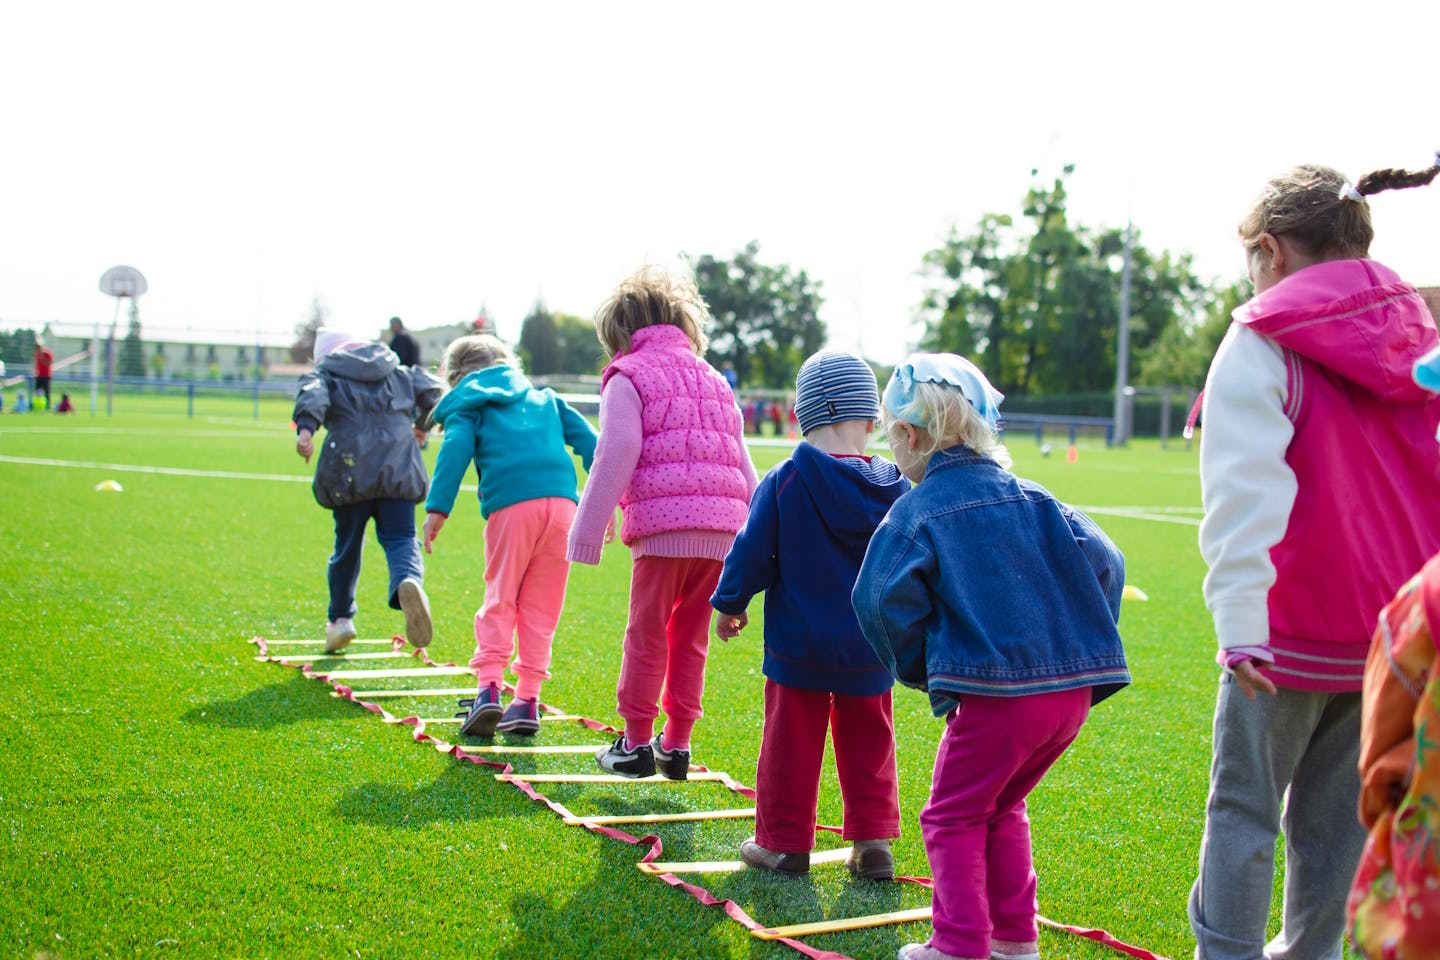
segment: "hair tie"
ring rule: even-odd
[[[1366,202],[1365,198],[1358,190],[1355,185],[1347,180],[1343,182],[1337,193],[1337,198],[1341,200],[1352,200],[1356,202],[1362,203]]]

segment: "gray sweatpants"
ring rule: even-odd
[[[1190,895],[1189,914],[1200,960],[1341,960],[1346,898],[1366,837],[1357,815],[1361,699],[1358,693],[1333,694],[1279,688],[1277,696],[1261,693],[1251,702],[1228,672],[1222,677],[1214,722],[1214,752],[1199,875]],[[1274,840],[1283,825],[1286,861],[1282,931],[1266,946],[1265,937],[1274,880]]]

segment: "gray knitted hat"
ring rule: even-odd
[[[877,420],[880,416],[878,387],[874,373],[867,363],[857,355],[842,351],[823,351],[807,358],[797,375],[795,413],[802,436],[821,426],[852,420]]]

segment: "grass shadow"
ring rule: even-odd
[[[391,783],[371,782],[352,787],[335,803],[335,813],[344,820],[396,829],[413,829],[440,823],[453,823],[536,815],[544,811],[512,790],[476,790],[477,770],[468,764],[449,763],[433,782],[416,789],[408,789]]]
[[[328,695],[328,688],[321,687],[297,673],[288,680],[255,689],[237,698],[215,701],[191,708],[179,718],[187,724],[216,726],[227,728],[265,730],[292,723],[315,719],[337,719],[362,716],[349,705]]]

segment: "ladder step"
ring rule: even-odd
[[[756,808],[737,808],[721,810],[701,810],[662,814],[582,816],[566,817],[564,821],[567,825],[587,825],[647,824],[681,822],[695,822],[728,819],[750,819],[756,816]]]
[[[593,755],[598,751],[606,750],[607,744],[585,745],[533,745],[484,744],[482,745],[459,745],[460,750],[467,753],[494,754],[584,754]]]
[[[472,670],[467,666],[438,666],[436,667],[425,667],[375,670],[361,669],[326,671],[315,671],[315,674],[333,680],[363,679],[369,678],[376,679],[404,678],[432,676],[455,676],[472,674]]]
[[[668,873],[673,874],[717,873],[736,872],[748,869],[748,865],[741,860],[728,861],[656,862],[639,862],[636,867],[646,874],[655,875]],[[849,846],[813,853],[810,859],[811,865],[845,862],[853,848]]]
[[[658,774],[647,778],[632,778],[609,774],[495,774],[495,780],[503,782],[624,784],[630,783],[647,784],[679,784],[702,781],[718,782],[726,778],[725,774],[715,771],[691,772],[687,781],[670,780]]]
[[[881,926],[930,920],[932,915],[931,906],[887,913],[752,930],[752,936],[762,940],[772,940],[851,931]]]
[[[300,646],[304,645],[315,646],[323,646],[323,639],[288,639],[284,640],[265,640],[266,647],[285,646]],[[390,639],[356,639],[349,642],[350,646],[360,645],[373,646],[383,645],[388,647],[394,642]]]
[[[453,697],[474,692],[473,688],[429,688],[409,690],[390,690],[352,691],[352,696],[359,700],[391,698],[428,697]],[[332,696],[340,697],[340,694],[332,692]]]
[[[575,721],[583,718],[579,716],[565,713],[541,713],[540,722]],[[457,716],[450,717],[422,718],[422,722],[427,725],[438,724],[461,724],[465,718]],[[464,691],[473,694],[475,690]]]
[[[384,652],[357,652],[353,653],[284,655],[267,657],[257,656],[256,660],[262,661],[273,659],[286,663],[303,662],[312,662],[328,660],[360,661],[411,658],[411,654],[404,651],[386,651]]]

